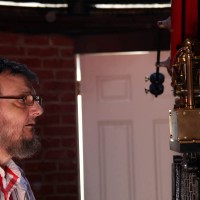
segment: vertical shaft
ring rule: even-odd
[[[193,90],[193,82],[192,67],[192,62],[191,53],[190,49],[187,49],[186,52],[186,71],[187,87],[187,106],[190,110],[191,109],[194,107]]]

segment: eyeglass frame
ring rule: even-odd
[[[0,96],[0,99],[22,99],[25,105],[28,106],[33,106],[33,105],[35,101],[39,103],[40,106],[42,106],[42,98],[41,97],[37,95],[33,95],[29,94],[30,95],[18,96],[20,97],[14,96]],[[32,96],[32,100],[31,104],[27,104],[27,98],[28,96]]]

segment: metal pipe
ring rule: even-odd
[[[187,85],[187,108],[192,109],[194,106],[193,91],[193,82],[192,67],[193,63],[192,65],[191,51],[189,47],[186,51],[186,77],[187,81],[186,79]]]

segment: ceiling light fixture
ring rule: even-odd
[[[47,3],[45,4],[46,3],[30,2],[22,2],[18,3],[20,2],[6,1],[0,1],[0,6],[7,6],[22,7],[32,7],[47,8],[66,8],[69,6],[66,4],[60,4],[62,3],[54,4]]]
[[[98,9],[132,9],[147,8],[170,8],[171,6],[170,2],[169,4],[159,4],[155,3],[157,4],[96,4],[92,6]]]

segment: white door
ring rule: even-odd
[[[167,200],[171,199],[171,173],[172,153],[169,148],[169,137],[168,114],[169,110],[173,108],[174,99],[172,93],[170,84],[171,80],[165,68],[160,70],[165,76],[165,89],[164,94],[156,98],[150,94],[145,94],[144,87],[148,88],[150,83],[145,83],[145,76],[155,72],[156,52],[152,52],[139,55],[135,54],[89,54],[80,56],[80,62],[82,78],[81,85],[81,89],[83,109],[83,144],[84,166],[85,200]],[[161,52],[161,59],[164,60],[168,58],[170,52]]]

